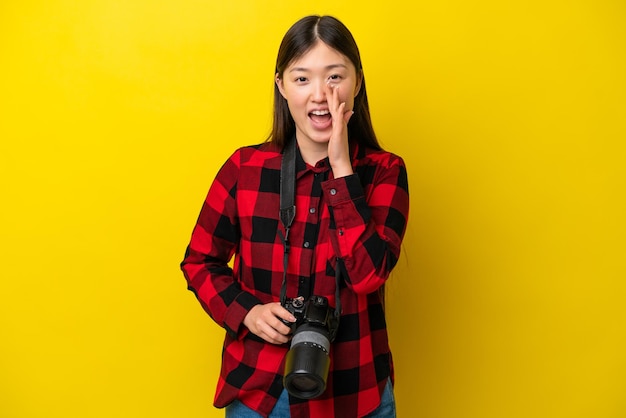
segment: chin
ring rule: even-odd
[[[326,144],[330,141],[331,131],[325,132],[321,132],[316,130],[307,135],[313,142]]]
[[[329,138],[324,138],[326,139],[320,138],[311,138],[312,142],[316,144],[323,145],[328,145],[329,141]]]
[[[330,140],[330,134],[326,135],[321,135],[311,136],[312,140],[316,142],[323,143],[328,143]]]
[[[312,142],[318,144],[327,144],[329,143],[332,130],[325,131],[321,131],[316,129],[309,129],[303,130],[298,131],[302,134],[302,137],[307,141]]]

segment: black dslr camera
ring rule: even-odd
[[[298,398],[307,399],[315,398],[324,392],[330,364],[329,352],[331,343],[335,338],[339,323],[339,319],[334,309],[330,309],[327,297],[319,296],[311,296],[306,302],[302,297],[292,299],[288,297],[283,305],[297,320],[293,323],[285,323],[292,328],[293,335],[289,352],[286,357],[284,379],[284,386],[290,394]]]

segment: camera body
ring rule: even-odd
[[[285,363],[284,386],[291,395],[303,399],[309,399],[319,396],[324,392],[330,364],[330,344],[335,338],[339,324],[339,319],[334,310],[330,308],[327,297],[314,295],[305,301],[303,297],[286,299],[283,305],[297,320],[292,323],[284,322],[291,327],[293,335],[290,348]]]
[[[330,342],[334,341],[338,327],[338,318],[335,318],[335,311],[329,306],[327,297],[313,295],[306,302],[303,297],[293,298],[287,298],[283,306],[286,309],[296,318],[295,322],[282,321],[292,329],[292,333],[296,332],[299,326],[305,324],[326,329],[329,335]]]

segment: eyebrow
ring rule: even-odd
[[[337,68],[346,68],[348,67],[344,64],[333,64],[325,67],[325,70],[331,70]],[[295,67],[288,71],[291,72],[298,72],[296,71],[302,72],[306,72],[311,71],[307,68],[301,67]]]

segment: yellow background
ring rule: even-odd
[[[626,416],[626,227],[625,223],[626,5],[618,0],[370,2],[310,2],[150,0],[23,0],[0,4],[0,417],[221,417],[211,404],[218,371],[222,332],[206,315],[187,288],[178,267],[202,201],[217,168],[237,146],[261,142],[269,131],[274,60],[282,35],[295,20],[313,12],[339,16],[354,33],[362,52],[375,127],[384,147],[405,157],[409,170],[412,204],[403,255],[388,287],[389,323],[397,370],[396,393],[400,417],[457,418],[621,418]]]

